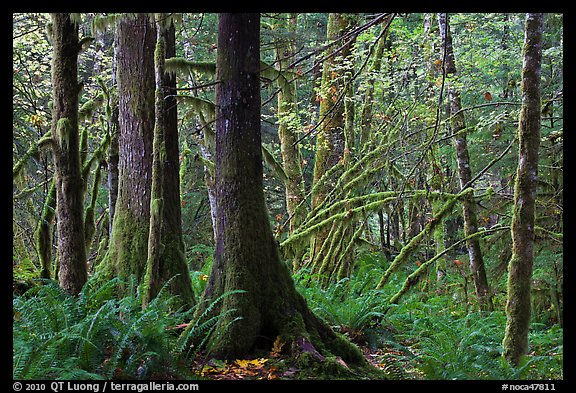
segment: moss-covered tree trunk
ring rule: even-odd
[[[154,62],[155,28],[146,15],[139,15],[133,18],[126,18],[119,22],[117,30],[118,37],[117,72],[119,119],[119,132],[118,193],[115,208],[109,251],[102,265],[107,268],[111,268],[113,274],[123,278],[135,275],[140,281],[145,271],[149,228],[154,118],[154,93],[155,89]]]
[[[77,78],[77,65],[79,49],[78,28],[76,21],[71,20],[71,15],[66,13],[51,13],[53,50],[52,67],[53,103],[52,132],[56,177],[56,208],[58,243],[59,273],[58,278],[60,286],[72,294],[78,294],[87,279],[86,254],[84,239],[83,206],[83,183],[80,165],[78,119],[78,98],[80,87]]]
[[[44,279],[50,279],[52,276],[52,229],[54,222],[56,203],[56,185],[54,177],[50,183],[50,187],[45,199],[42,212],[35,235],[36,241],[36,245],[41,268],[40,277]]]
[[[459,92],[453,84],[449,84],[448,91],[450,106],[452,132],[456,134],[454,138],[460,184],[461,191],[471,186],[472,175],[466,137],[466,128]],[[475,286],[476,294],[482,308],[492,309],[491,295],[479,241],[477,238],[472,238],[467,241],[470,268]],[[446,51],[444,69],[446,76],[453,76],[457,75],[448,15],[444,13],[438,13],[439,27],[443,42],[443,46]],[[476,206],[473,200],[473,193],[470,197],[462,200],[465,237],[478,231]]]
[[[321,123],[316,141],[315,161],[313,178],[312,203],[312,211],[324,202],[328,194],[332,190],[336,183],[335,179],[326,179],[324,175],[330,169],[338,165],[344,165],[346,156],[350,153],[344,149],[347,145],[345,139],[345,124],[346,116],[345,105],[346,85],[347,77],[346,73],[350,71],[349,58],[354,40],[353,38],[347,38],[340,47],[340,52],[333,54],[324,60],[323,65],[320,97],[320,119]],[[339,40],[355,26],[357,19],[356,14],[346,14],[330,13],[328,17],[327,36],[328,41]],[[317,231],[311,239],[311,257],[313,266],[319,271],[325,263],[325,254],[330,248],[326,243],[331,231],[337,230],[333,227],[326,227]],[[323,183],[319,184],[321,178]]]
[[[376,77],[376,73],[380,72],[386,41],[388,37],[389,27],[393,17],[392,15],[385,20],[373,54],[373,59],[367,71],[368,75],[364,100],[359,121],[360,123],[360,135],[358,147],[361,152],[367,149],[372,129],[374,96]]]
[[[286,209],[290,219],[289,230],[290,235],[302,223],[306,212],[304,182],[302,172],[300,151],[297,143],[297,132],[300,124],[297,111],[296,82],[279,77],[278,84],[280,89],[277,97],[278,107],[278,133],[280,144],[283,168],[286,175],[285,186]],[[295,53],[295,43],[292,36],[283,36],[275,39],[275,49],[276,63],[280,72],[289,71],[288,66],[293,60]],[[289,33],[294,34],[297,23],[297,13],[281,14],[277,15],[278,21],[274,27],[278,29],[282,29]]]
[[[109,195],[108,194],[109,205],[108,209],[109,223],[109,235],[111,235],[117,197],[118,195],[118,184],[119,172],[118,168],[119,162],[119,117],[118,98],[117,94],[113,93],[108,97],[110,110],[110,118],[108,122],[108,129],[110,141],[107,153],[107,183]]]
[[[530,294],[533,260],[535,206],[538,172],[538,153],[540,141],[541,117],[541,96],[540,87],[542,52],[542,38],[544,27],[544,14],[526,14],[521,91],[522,91],[522,105],[518,130],[519,138],[519,151],[514,196],[514,211],[511,230],[512,238],[512,256],[509,264],[508,287],[508,299],[506,307],[507,321],[503,343],[505,359],[517,366],[528,351],[528,335],[531,311],[531,298]]]
[[[158,293],[164,284],[170,280],[170,293],[178,295],[184,304],[191,306],[195,303],[189,274],[184,253],[184,245],[182,236],[181,219],[177,109],[175,96],[176,76],[165,74],[164,69],[165,58],[175,56],[175,28],[171,18],[164,14],[157,14],[157,37],[155,55],[155,81],[156,85],[154,143],[151,198],[150,225],[148,244],[148,259],[147,259],[145,304],[152,300]]]
[[[240,358],[258,349],[270,350],[275,340],[279,339],[291,353],[307,353],[311,357],[324,358],[332,352],[351,364],[364,364],[365,360],[357,349],[335,333],[309,310],[305,300],[296,290],[288,268],[279,259],[278,248],[273,236],[265,203],[261,146],[260,115],[261,100],[259,75],[260,65],[260,49],[259,40],[260,14],[219,14],[217,69],[217,78],[220,82],[216,91],[217,106],[216,127],[217,235],[215,258],[204,295],[204,300],[213,300],[231,291],[242,290],[247,292],[232,294],[216,305],[211,312],[223,315],[218,324],[212,342],[212,355],[225,358]],[[197,316],[205,310],[200,306]]]

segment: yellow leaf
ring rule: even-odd
[[[235,362],[239,367],[245,368],[250,364],[250,360],[244,360],[236,359]]]
[[[285,344],[279,335],[274,342],[273,345],[271,353],[278,354],[282,351],[282,349]]]

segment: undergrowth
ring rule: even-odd
[[[214,306],[230,294],[225,294],[208,305],[205,313],[195,318],[196,308],[188,309],[176,308],[176,297],[163,290],[146,308],[142,308],[142,295],[134,280],[123,282],[117,278],[100,285],[96,276],[88,281],[78,297],[69,296],[53,281],[47,280],[13,297],[13,379],[199,379],[189,364],[200,355],[208,359],[210,349],[205,347],[222,315],[208,317]],[[530,351],[519,367],[511,367],[503,358],[502,341],[505,329],[506,319],[502,306],[491,312],[474,311],[470,305],[455,299],[456,294],[428,292],[426,297],[418,290],[408,293],[399,304],[389,304],[387,300],[401,288],[402,277],[393,278],[382,290],[375,289],[383,270],[380,261],[364,259],[351,277],[325,287],[304,269],[294,274],[294,281],[313,311],[337,331],[347,336],[364,350],[379,367],[396,374],[399,379],[414,378],[435,380],[472,379],[516,380],[521,379],[563,379],[563,328],[558,324],[546,324],[533,320],[529,337]],[[197,297],[203,292],[210,269],[207,262],[200,271],[191,273],[195,293]],[[117,294],[120,284],[125,295],[119,298]]]
[[[399,304],[388,304],[388,299],[400,288],[401,280],[392,281],[381,290],[374,289],[382,273],[382,268],[372,265],[360,264],[358,270],[350,277],[324,288],[306,271],[297,272],[294,277],[299,289],[305,296],[314,311],[337,330],[347,335],[358,344],[377,354],[406,368],[414,369],[419,378],[433,380],[474,380],[563,379],[563,329],[558,325],[548,326],[533,320],[529,336],[530,352],[518,367],[513,367],[504,360],[502,343],[507,317],[502,309],[490,312],[473,311],[468,303],[455,301],[454,294],[432,293],[424,297],[418,290],[405,296]]]
[[[205,315],[189,323],[196,309],[175,309],[176,296],[168,295],[165,290],[167,283],[154,300],[142,309],[142,294],[134,279],[126,283],[115,278],[98,288],[94,277],[87,283],[78,297],[72,297],[59,288],[56,282],[48,280],[13,298],[13,379],[194,379],[198,377],[185,367],[188,356],[196,354],[199,348],[191,349],[188,342],[205,342],[219,318],[203,319]],[[116,298],[118,284],[127,289],[127,295]],[[184,334],[183,329],[191,324]]]

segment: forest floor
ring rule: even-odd
[[[194,362],[194,368],[198,370],[201,377],[213,380],[288,380],[311,379],[324,379],[327,375],[315,377],[305,370],[300,369],[297,365],[293,364],[294,360],[289,358],[272,353],[267,357],[256,357],[252,359],[238,359],[231,361],[224,361],[215,359],[205,360],[198,360]],[[397,375],[397,379],[424,379],[424,374],[418,370],[404,353],[391,347],[371,349],[367,346],[359,346],[368,361],[377,368],[389,373],[402,373]],[[342,361],[342,365],[347,368],[346,364]]]

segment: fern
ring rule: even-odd
[[[426,375],[427,379],[487,379],[491,380],[512,379],[548,379],[555,370],[561,370],[562,354],[561,345],[552,348],[553,354],[527,356],[522,364],[517,367],[512,367],[502,357],[503,349],[501,344],[504,332],[506,318],[503,312],[495,311],[488,314],[477,312],[462,316],[455,305],[450,306],[448,296],[431,298],[431,303],[411,303],[391,308],[387,315],[387,320],[395,324],[396,328],[404,333],[397,336],[401,339],[412,342],[411,349],[419,354],[413,361],[418,363],[418,368]],[[559,341],[551,338],[542,340],[548,348]],[[536,333],[531,333],[530,341],[535,347],[539,341],[534,339]],[[553,337],[558,333],[553,331],[549,333]],[[415,343],[414,337],[419,337]]]
[[[363,275],[358,274],[350,278],[345,278],[325,289],[316,284],[319,281],[311,280],[313,286],[300,288],[310,304],[313,311],[331,325],[342,331],[359,335],[376,323],[384,316],[385,306],[383,301],[382,290],[374,290],[376,270],[370,270]],[[301,283],[305,277],[301,271],[295,279]]]
[[[44,285],[34,287],[21,296],[13,297],[13,379],[47,379],[148,378],[183,376],[190,377],[190,371],[179,369],[182,352],[178,350],[181,339],[174,332],[174,328],[190,318],[194,310],[173,309],[178,297],[168,294],[168,281],[156,296],[143,310],[142,305],[142,293],[134,278],[124,282],[116,279],[105,283],[99,283],[96,277],[92,277],[78,297],[72,297],[58,287],[57,283],[49,281]],[[210,327],[225,315],[216,315],[209,319],[197,322],[193,334],[199,341],[205,341],[211,332]],[[117,298],[118,286],[122,286],[122,293],[128,293],[123,298]],[[214,310],[214,304],[210,304],[208,310]]]
[[[224,319],[227,315],[237,311],[234,309],[229,309],[216,315],[209,317],[213,312],[216,306],[227,297],[236,294],[247,292],[243,290],[232,290],[224,293],[209,303],[204,310],[201,315],[196,318],[192,324],[191,322],[178,339],[177,346],[178,351],[185,353],[187,358],[196,355],[198,351],[204,347],[215,330],[219,322]],[[197,310],[201,303],[199,303],[193,308]],[[202,300],[206,303],[210,302],[207,300]],[[190,345],[193,343],[199,343],[196,345]],[[238,320],[233,318],[233,321]]]

